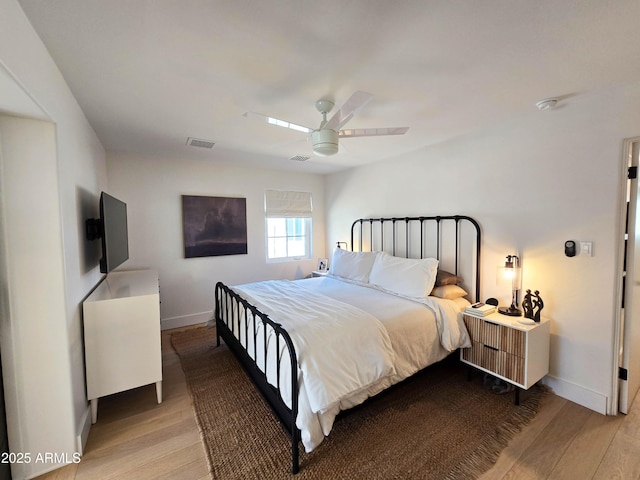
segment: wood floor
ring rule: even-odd
[[[163,383],[163,403],[157,404],[154,384],[100,399],[98,406],[98,422],[92,426],[83,457],[79,464],[73,464],[36,478],[50,480],[84,480],[133,479],[137,480],[160,479],[208,480],[210,477],[199,432],[194,415],[180,362],[170,343],[170,333],[162,332]]]
[[[210,479],[208,469],[180,363],[169,342],[170,330],[162,334],[164,402],[160,405],[155,402],[155,386],[144,387],[105,398],[99,402],[98,422],[92,426],[84,455],[80,463],[67,466],[37,478],[46,480],[163,479],[180,479],[189,480]],[[544,399],[541,411],[527,427],[514,438],[502,453],[495,466],[481,478],[485,480],[518,479],[604,480],[619,479],[623,480],[640,479],[640,400],[627,416],[606,417],[549,393]]]

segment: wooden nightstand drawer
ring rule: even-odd
[[[496,374],[511,380],[518,384],[524,384],[524,374],[525,362],[523,357],[517,356],[500,350],[497,355],[495,372]]]
[[[520,356],[524,356],[525,348],[525,341],[526,333],[521,331],[480,318],[465,315],[464,320],[472,340],[499,350],[514,354]]]
[[[472,344],[471,348],[466,348],[461,350],[461,356],[462,360],[492,371],[495,366],[495,356],[490,354],[491,352],[486,353],[484,344],[472,340]]]
[[[487,317],[481,318],[468,315],[464,315],[464,321],[472,341],[472,347],[461,349],[461,357],[462,361],[526,389],[548,373],[549,323],[546,321],[530,326],[519,324],[515,318],[492,314]]]
[[[525,365],[524,358],[492,347],[479,342],[474,341],[471,348],[462,349],[462,360],[494,373],[519,384],[524,383],[524,367]]]

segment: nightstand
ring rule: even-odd
[[[519,389],[528,389],[548,373],[549,365],[549,352],[550,322],[546,318],[532,325],[527,325],[517,322],[524,317],[512,317],[496,313],[484,317],[477,317],[465,314],[463,318],[471,339],[472,347],[461,349],[461,361],[471,366],[500,378],[516,386],[516,404],[519,404]]]
[[[312,271],[312,277],[321,277],[325,276],[329,273],[328,270],[324,271],[323,271],[316,270]]]

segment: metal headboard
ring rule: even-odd
[[[476,220],[468,216],[455,215],[447,216],[396,217],[359,219],[353,222],[351,229],[351,251],[384,251],[396,256],[403,256],[407,258],[435,258],[439,260],[439,268],[461,276],[464,281],[463,287],[469,292],[475,292],[475,301],[480,301],[480,279],[481,233],[480,226]]]

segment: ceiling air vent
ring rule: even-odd
[[[210,141],[206,140],[198,139],[192,137],[188,137],[187,140],[186,145],[194,147],[206,148],[211,149],[215,144],[215,142]]]
[[[295,155],[289,158],[289,160],[290,160],[302,162],[309,160],[311,158],[310,156],[302,155]]]

